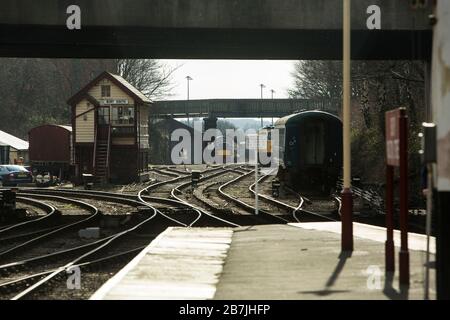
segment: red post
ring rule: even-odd
[[[386,169],[386,221],[387,239],[385,243],[385,268],[386,272],[395,272],[395,255],[394,251],[393,228],[394,221],[393,206],[393,181],[394,167],[387,164]]]
[[[353,194],[350,188],[343,188],[341,195],[342,199],[341,216],[341,222],[342,226],[341,235],[341,251],[353,251],[353,227],[352,223],[353,199]]]
[[[408,120],[404,108],[400,108],[400,122],[399,126],[400,132],[400,218],[401,240],[401,247],[399,255],[400,277],[400,284],[405,285],[409,285],[409,262],[408,239],[408,190],[407,186],[408,180],[408,131]]]

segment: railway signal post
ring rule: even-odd
[[[385,243],[385,266],[386,272],[395,272],[395,253],[393,236],[394,216],[394,185],[394,167],[398,167],[400,163],[399,141],[400,137],[399,132],[399,109],[390,111],[385,113],[386,133],[386,221],[387,239]]]
[[[350,116],[351,87],[350,80],[351,74],[350,70],[351,56],[351,0],[343,0],[343,71],[343,164],[344,162],[343,171],[344,177],[342,195],[341,229],[341,251],[353,251],[353,227],[352,222],[353,200],[353,194],[351,188],[351,151]]]
[[[408,151],[408,119],[406,115],[406,111],[404,108],[400,108],[399,122],[400,138],[400,212],[401,243],[401,245],[399,256],[400,276],[400,284],[409,285],[410,279],[409,261],[408,238]]]
[[[259,215],[259,209],[258,188],[258,161],[259,147],[259,143],[258,134],[254,135],[256,136],[250,138],[248,141],[249,142],[248,146],[249,150],[254,150],[255,171],[255,190],[254,188],[255,194],[255,215]]]
[[[387,164],[386,169],[386,221],[387,239],[385,243],[385,268],[386,272],[395,272],[395,256],[393,234],[394,217],[393,208],[393,183],[394,167]]]
[[[393,221],[393,175],[394,167],[399,167],[400,175],[400,218],[401,240],[401,247],[399,255],[400,281],[400,285],[409,285],[409,261],[408,238],[408,179],[407,175],[408,169],[408,148],[407,144],[408,134],[408,120],[405,108],[401,108],[386,112],[386,154],[387,172],[386,195],[386,223],[387,231],[386,250],[385,254],[386,260],[386,271],[395,271],[394,262]]]
[[[258,163],[259,145],[258,143],[259,139],[259,135],[256,135],[255,157],[255,215],[258,215],[259,213],[259,206],[258,191],[259,193],[258,186]]]

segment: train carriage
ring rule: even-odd
[[[279,178],[287,184],[298,190],[314,190],[327,193],[334,187],[342,169],[342,123],[340,119],[334,115],[321,111],[306,111],[281,118],[276,122],[275,127],[279,132],[280,143],[279,144]]]
[[[35,176],[40,175],[47,175],[51,177],[55,177],[59,180],[69,180],[73,170],[72,126],[54,125],[43,125],[34,128],[29,131],[29,154],[31,169]]]

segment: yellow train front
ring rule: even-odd
[[[213,142],[209,142],[206,147],[208,151],[214,159],[212,163],[219,164],[228,164],[235,163],[237,158],[237,152],[236,148],[235,143],[230,142],[226,141],[226,138],[222,136],[217,136]],[[210,163],[207,160],[206,163]]]
[[[235,149],[233,144],[225,142],[220,143],[220,147],[216,149],[216,155],[221,158],[224,164],[236,163],[235,162]]]
[[[267,155],[267,157],[271,157],[272,155],[272,132],[274,128],[273,126],[268,126],[263,128],[258,131],[259,149],[260,156],[263,155]],[[264,163],[261,164],[265,166],[269,165],[270,164]]]
[[[249,134],[246,136],[245,149],[245,158],[246,162],[254,162],[254,144],[256,144],[256,139],[257,137],[258,153],[258,162],[260,166],[267,167],[273,165],[272,156],[272,134],[273,126],[268,126],[261,129],[255,134]]]

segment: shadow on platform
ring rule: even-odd
[[[312,294],[320,296],[325,296],[337,293],[345,293],[351,290],[335,290],[329,289],[334,285],[343,269],[347,261],[352,255],[352,251],[344,251],[339,254],[338,259],[339,259],[338,263],[327,281],[323,290],[307,291],[299,291],[298,294]]]
[[[393,287],[393,283],[395,278],[395,273],[393,272],[387,272],[385,275],[385,280],[383,292],[385,295],[391,299],[396,300],[408,300],[409,298],[409,286],[403,286],[405,285],[400,286],[400,290],[398,290]]]

